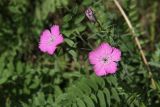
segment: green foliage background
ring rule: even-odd
[[[155,90],[151,85],[150,79],[148,77],[148,72],[145,67],[130,32],[122,16],[112,0],[1,0],[0,3],[0,107],[110,107],[154,107],[160,105],[160,55],[160,18],[159,9],[160,2],[157,0],[119,0],[132,23],[139,37],[142,46],[149,62],[153,74],[154,82],[156,86]],[[96,77],[93,72],[92,67],[89,63],[87,58],[88,52],[97,47],[102,42],[107,42],[116,47],[120,48],[122,51],[122,59],[119,65],[119,69],[116,74],[103,77]],[[49,28],[53,24],[58,24],[61,26],[61,30],[66,41],[57,48],[55,55],[51,56],[40,52],[38,45],[40,33],[45,29]],[[104,29],[103,32],[99,30],[98,25],[89,22],[84,13],[85,9],[90,6],[93,8],[97,17]]]

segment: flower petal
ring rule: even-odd
[[[99,48],[100,48],[101,51],[99,52],[103,55],[108,54],[111,54],[112,50],[112,47],[107,43],[102,43]]]
[[[42,52],[46,52],[47,50],[46,45],[42,43],[40,45],[39,43],[39,48]]]
[[[47,49],[47,53],[51,55],[53,55],[56,49],[56,47],[54,46],[49,46]]]
[[[99,47],[89,53],[89,60],[91,64],[95,64],[100,62],[101,58],[107,56],[105,55],[110,55],[112,51],[112,47],[107,43],[102,43]]]
[[[99,52],[95,50],[89,53],[89,61],[91,64],[95,64],[99,62],[99,57],[97,52]]]
[[[96,75],[99,76],[103,76],[107,74],[107,73],[104,67],[103,68],[103,64],[98,64],[94,65],[94,68],[93,68],[95,72]]]
[[[57,36],[60,34],[59,25],[54,25],[51,27],[51,31],[52,35]]]
[[[51,34],[49,30],[44,30],[41,35],[40,38],[40,43],[44,43],[45,42],[46,43],[49,39]]]
[[[113,62],[111,62],[111,63],[106,65],[105,67],[105,71],[110,74],[114,74],[117,70],[117,63]]]
[[[113,48],[113,51],[111,55],[113,61],[120,61],[121,59],[121,51],[119,49],[115,48]]]
[[[61,33],[60,35],[56,37],[56,39],[54,43],[54,45],[58,45],[62,43],[64,40],[64,39]]]
[[[44,30],[41,35],[39,44],[39,48],[42,52],[46,52],[47,50],[47,43],[49,39],[51,34],[49,30]]]

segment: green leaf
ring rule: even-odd
[[[9,79],[5,78],[1,78],[0,81],[0,85],[4,83]]]
[[[98,104],[98,101],[96,95],[92,93],[90,97],[91,97],[96,104]]]
[[[63,19],[64,23],[66,23],[70,21],[71,19],[72,21],[72,15],[70,14],[68,14],[64,16]]]
[[[115,76],[111,75],[110,76],[106,78],[108,82],[109,83],[115,85],[113,86],[117,86],[117,84],[118,86],[117,79]]]
[[[7,70],[9,69],[4,69],[3,72],[0,77],[1,77],[0,80],[0,84],[5,84],[3,83],[7,82],[8,78],[11,76],[11,72],[9,71]]]
[[[25,102],[20,102],[22,106],[23,107],[28,107],[28,104],[24,103]]]
[[[86,26],[80,25],[82,26],[78,26],[76,29],[76,31],[79,35],[79,32],[83,32],[86,28]]]
[[[77,103],[78,107],[86,107],[85,103],[81,100],[82,99],[77,98]]]
[[[85,17],[83,14],[81,15],[80,15],[76,18],[74,23],[76,24],[80,24],[81,22]]]
[[[74,42],[71,40],[66,38],[65,41],[70,47],[74,47]]]
[[[140,105],[140,107],[146,107],[144,103],[142,102]]]
[[[71,93],[75,95],[73,96],[77,96],[82,97],[83,93],[82,90],[75,86],[73,86],[67,91],[72,92],[77,92],[75,93]]]
[[[22,73],[23,71],[23,65],[19,60],[16,65],[16,70],[18,74]]]
[[[56,85],[55,87],[54,85],[54,96],[57,97],[62,94],[62,91],[60,87]]]
[[[104,95],[104,93],[103,92],[99,90],[97,96],[99,100],[100,107],[106,107],[106,101]]]
[[[45,104],[44,100],[45,102],[45,96],[43,92],[38,92],[37,96],[34,97],[34,102],[36,106],[44,106]]]
[[[91,93],[91,91],[90,87],[86,84],[84,84],[88,81],[84,80],[82,80],[84,81],[79,83],[78,82],[77,87],[81,89],[84,93],[89,94]]]
[[[73,102],[72,107],[78,107],[76,103],[74,103]]]
[[[1,73],[5,65],[4,59],[5,61],[5,55],[2,55],[0,58],[0,73]]]
[[[38,76],[35,76],[34,80],[33,78],[33,82],[29,87],[30,89],[34,89],[38,87],[39,86],[41,82],[41,78],[38,78]]]
[[[75,15],[78,11],[78,7],[79,6],[75,5],[72,10],[72,11]]]
[[[62,32],[66,37],[70,37],[71,35],[74,31],[75,30],[65,30]]]
[[[100,77],[96,77],[95,80],[99,86],[99,87],[104,88],[105,86],[105,81]]]
[[[87,6],[91,4],[92,2],[92,0],[84,0],[82,3],[82,4]]]
[[[115,88],[111,88],[112,96],[117,102],[120,102],[120,99],[118,94]]]
[[[104,91],[107,101],[109,107],[110,107],[111,100],[110,95],[110,93],[108,89],[106,88],[104,88],[103,93]]]
[[[75,60],[76,60],[77,56],[77,53],[73,50],[69,50],[69,55],[70,53]]]
[[[95,107],[94,103],[90,97],[85,95],[84,94],[84,99],[83,97],[85,104],[86,102],[87,107]]]
[[[98,86],[95,81],[96,80],[92,80],[95,78],[92,78],[93,76],[89,79],[88,78],[86,84],[88,84],[88,86],[89,86],[93,89],[91,90],[97,91],[98,90]]]
[[[156,62],[149,62],[149,65],[159,68],[160,68],[160,63]]]

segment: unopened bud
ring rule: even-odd
[[[88,7],[90,8],[87,8],[87,10],[85,12],[86,15],[89,20],[93,22],[96,22],[96,18],[92,9],[93,8]]]

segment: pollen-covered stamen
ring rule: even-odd
[[[55,36],[53,35],[51,35],[49,39],[48,44],[49,45],[53,43],[55,39]]]

